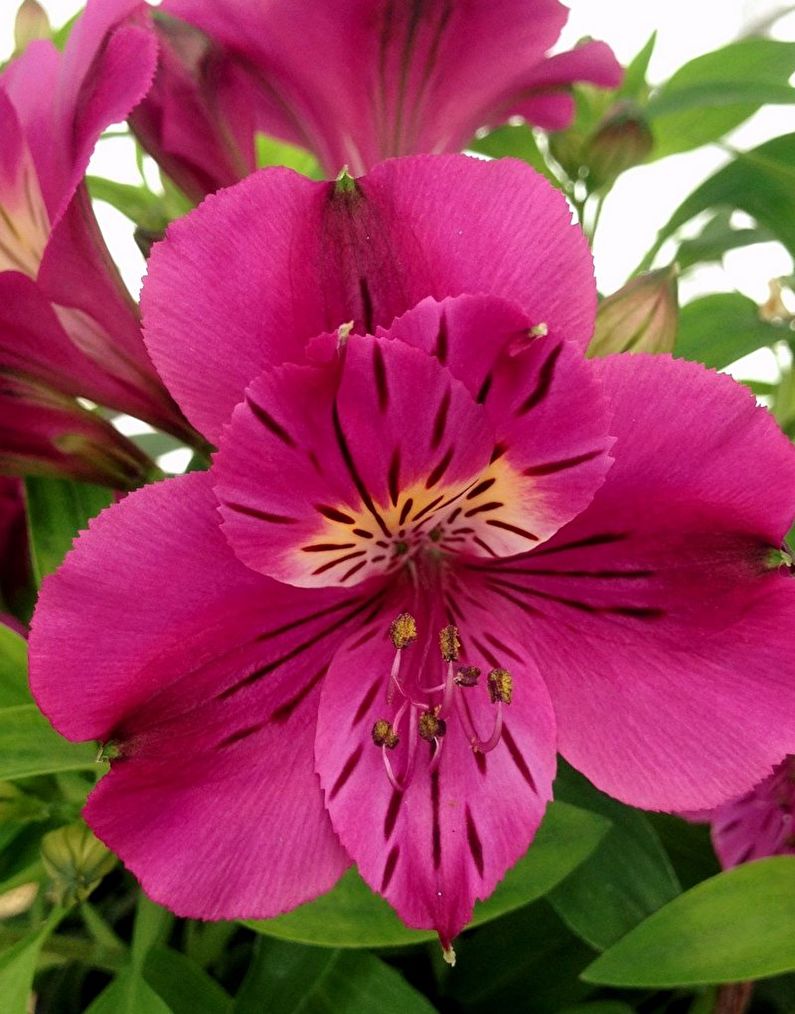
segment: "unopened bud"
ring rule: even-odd
[[[589,187],[593,190],[610,185],[625,171],[644,162],[652,150],[654,143],[653,135],[640,109],[631,103],[622,102],[613,107],[604,118],[596,131],[587,142],[583,155],[583,160],[588,171]]]
[[[56,904],[70,906],[85,900],[98,885],[104,876],[112,870],[116,863],[116,858],[92,833],[84,823],[59,828],[45,835],[41,844],[41,856],[46,871],[52,880],[51,895]]]
[[[384,719],[380,719],[375,722],[372,731],[372,739],[376,746],[384,746],[389,749],[393,749],[399,744],[399,737],[397,736],[391,723]]]
[[[47,14],[41,5],[37,0],[23,0],[17,12],[14,28],[15,51],[20,54],[33,41],[51,38],[52,33]]]
[[[647,273],[632,279],[622,288],[602,301],[598,307],[594,336],[588,349],[588,355],[592,357],[624,352],[669,353],[673,351],[678,323],[678,291],[676,266]]]
[[[512,694],[512,678],[510,674],[507,670],[494,668],[488,675],[488,688],[491,701],[493,703],[501,702],[507,704],[511,704]]]
[[[442,657],[445,662],[450,662],[458,659],[461,647],[458,629],[453,624],[443,627],[439,634],[439,645]]]
[[[417,630],[415,618],[410,614],[405,612],[398,615],[392,623],[390,627],[390,637],[395,648],[399,650],[404,648],[417,638]]]
[[[444,720],[438,717],[440,709],[437,705],[433,710],[424,712],[419,716],[418,729],[419,734],[424,740],[431,741],[438,737],[444,736],[446,732],[446,724]]]

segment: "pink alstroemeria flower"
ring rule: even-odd
[[[530,843],[550,797],[557,748],[602,789],[634,805],[664,809],[706,808],[743,791],[795,743],[795,682],[788,667],[794,585],[768,561],[790,526],[795,498],[795,452],[767,412],[729,378],[668,357],[583,358],[593,320],[594,284],[587,250],[562,197],[523,164],[446,156],[387,161],[361,180],[318,184],[281,170],[262,172],[210,199],[171,230],[153,254],[144,303],[148,345],[184,411],[220,448],[212,469],[143,488],[102,514],[43,588],[31,637],[31,679],[35,699],[68,738],[112,740],[117,757],[87,803],[86,819],[157,901],[184,915],[207,918],[270,917],[330,888],[351,860],[410,926],[435,928],[445,948]]]
[[[133,454],[126,442],[85,419],[71,396],[80,395],[138,417],[183,436],[189,430],[157,376],[144,347],[136,306],[125,289],[100,234],[83,179],[94,144],[108,124],[122,120],[149,87],[156,60],[156,43],[141,0],[92,0],[73,30],[63,55],[48,41],[33,42],[0,76],[0,292],[0,431],[11,436],[0,443],[2,459],[28,456],[31,471],[46,465],[66,469],[60,448],[49,445],[50,435],[66,441],[89,426],[94,441],[113,457]],[[27,440],[20,413],[35,416],[41,400],[25,394],[32,387],[65,404],[40,420],[35,430],[48,434],[41,445]]]
[[[514,115],[552,131],[567,127],[573,114],[572,83],[581,81],[616,88],[623,73],[610,49],[602,42],[588,42],[569,52],[547,58],[569,14],[557,0],[343,0],[334,3],[297,0],[165,0],[161,10],[188,24],[157,20],[164,50],[153,90],[132,116],[131,124],[146,148],[193,198],[239,179],[254,168],[254,129],[312,150],[329,176],[346,166],[358,175],[387,157],[416,153],[461,151],[481,127],[495,127]]]
[[[711,820],[713,845],[723,867],[727,868],[756,859],[777,855],[795,855],[795,757],[787,756],[772,773],[746,794],[718,808],[707,819]]]

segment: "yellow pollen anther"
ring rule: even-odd
[[[435,738],[443,736],[446,732],[446,724],[444,720],[439,718],[440,706],[436,706],[430,711],[423,712],[419,717],[418,728],[419,735],[424,739],[432,742]]]
[[[479,678],[481,674],[481,670],[475,666],[463,666],[459,667],[453,681],[459,686],[464,687],[472,687],[478,684]]]
[[[488,675],[488,688],[491,701],[493,703],[501,702],[507,704],[511,704],[512,692],[512,678],[510,674],[507,670],[494,668]]]
[[[395,733],[394,729],[391,723],[384,719],[380,719],[375,722],[372,731],[372,738],[376,746],[384,746],[389,749],[393,749],[399,744],[399,738]]]
[[[439,646],[443,660],[447,662],[451,662],[458,659],[461,647],[458,628],[453,625],[443,627],[439,634]]]
[[[417,630],[415,618],[410,614],[405,612],[398,615],[392,623],[390,627],[390,637],[395,648],[399,650],[405,647],[417,638]]]

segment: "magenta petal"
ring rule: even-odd
[[[460,150],[480,127],[497,122],[530,95],[581,80],[617,85],[621,71],[613,57],[610,68],[597,43],[582,47],[589,54],[576,67],[558,66],[563,57],[543,58],[565,24],[567,12],[557,0],[495,0],[489,3],[448,2],[412,4],[383,0],[343,0],[326,9],[307,1],[277,0],[266,5],[248,0],[167,0],[163,9],[204,30],[220,47],[227,58],[252,68],[261,83],[256,107],[260,129],[313,149],[331,176],[346,164],[357,174],[390,156]]]
[[[561,752],[602,789],[636,806],[697,811],[744,792],[795,746],[795,685],[789,676],[795,594],[790,577],[769,569],[766,560],[789,528],[795,501],[795,452],[766,410],[756,407],[753,397],[731,380],[692,364],[660,357],[624,356],[593,361],[614,407],[615,464],[590,507],[547,544],[520,560],[489,568],[488,582],[504,600],[522,607],[528,618],[527,642],[550,689],[558,721]]]
[[[0,472],[18,475],[52,475],[108,485],[120,489],[134,488],[147,480],[151,469],[151,461],[102,417],[83,408],[72,398],[22,373],[0,369]]]
[[[320,367],[284,367],[258,377],[234,412],[216,460],[216,492],[222,505],[224,532],[237,555],[250,566],[277,579],[304,586],[347,586],[403,568],[412,531],[425,525],[429,531],[436,523],[435,510],[462,497],[486,468],[495,439],[482,409],[434,358],[399,342],[351,335],[339,360]]]
[[[612,51],[605,43],[592,41],[577,46],[574,50],[552,56],[527,74],[503,107],[495,123],[518,114],[530,122],[549,130],[563,130],[569,125],[574,111],[574,106],[569,87],[576,82],[586,82],[605,88],[616,88],[621,82],[623,72]]]
[[[181,914],[205,918],[268,917],[330,888],[347,864],[324,812],[319,783],[312,766],[312,744],[320,681],[337,647],[352,628],[345,624],[372,603],[333,592],[299,592],[277,585],[242,566],[229,551],[220,531],[208,474],[197,473],[141,489],[102,514],[80,538],[62,568],[44,583],[31,634],[31,685],[38,704],[62,733],[73,739],[112,739],[120,756],[90,798],[85,815],[95,830],[139,877],[148,894]]]
[[[252,379],[269,366],[302,359],[307,340],[353,320],[359,332],[386,325],[429,294],[438,299],[464,292],[489,292],[514,300],[533,322],[546,324],[550,333],[584,345],[591,337],[596,302],[590,253],[564,199],[526,165],[510,160],[485,162],[461,156],[428,156],[388,161],[358,181],[353,191],[307,180],[285,170],[264,171],[219,194],[170,228],[167,239],[153,251],[143,297],[146,343],[162,377],[192,422],[213,442]]]
[[[720,807],[711,815],[713,845],[724,868],[768,856],[795,854],[795,760],[790,755],[778,765],[773,773],[745,795]]]
[[[169,18],[160,17],[154,22],[159,44],[158,69],[151,89],[129,117],[129,123],[139,141],[177,185],[197,203],[207,194],[238,181],[253,171],[256,165],[254,148],[257,108],[263,97],[253,76],[239,62],[229,58],[201,32],[189,25]]]
[[[419,347],[443,361],[453,376],[463,381],[478,404],[482,404],[495,433],[493,474],[507,463],[518,479],[500,520],[485,521],[492,528],[486,540],[497,555],[512,555],[532,548],[531,543],[545,540],[587,506],[613,463],[608,452],[614,441],[609,432],[609,411],[594,368],[577,347],[547,332],[546,326],[527,317],[516,305],[496,297],[466,295],[438,301],[427,298],[394,322],[385,335]],[[461,513],[465,519],[480,505],[471,492]],[[484,501],[501,500],[492,484],[484,489]],[[504,526],[505,521],[528,534],[524,537]]]
[[[155,68],[156,42],[144,14],[147,5],[138,0],[90,0],[75,26],[61,56],[50,42],[35,42],[10,64],[1,80],[18,112],[32,151],[52,222],[58,221],[83,177],[93,149],[102,131],[111,123],[123,120],[148,89]]]
[[[496,715],[484,682],[495,650],[510,664],[514,679],[513,703],[506,705],[502,737],[491,752],[475,754],[454,706],[448,714],[438,770],[432,768],[433,745],[417,738],[413,777],[404,792],[394,789],[386,773],[381,749],[372,740],[373,724],[382,719],[392,720],[399,701],[387,701],[389,672],[396,649],[376,624],[352,639],[336,655],[322,690],[315,755],[334,829],[368,885],[386,897],[409,926],[437,930],[445,948],[470,919],[475,899],[488,897],[508,868],[526,852],[550,798],[555,766],[555,722],[547,691],[518,634],[489,614],[487,628],[480,629],[481,614],[463,618],[461,633],[464,646],[461,661],[484,667],[482,685],[458,689],[481,737],[488,737]],[[436,683],[445,671],[435,643],[437,630],[427,628],[437,608],[428,600],[419,610],[420,639],[405,649],[404,668],[418,664],[410,692],[422,695],[420,687]],[[412,733],[406,718],[399,728],[401,743],[387,754],[396,773],[405,772]],[[493,647],[483,653],[476,645],[484,630]],[[431,648],[424,665],[419,661],[429,640]]]

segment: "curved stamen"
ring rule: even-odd
[[[459,694],[456,699],[460,719],[474,751],[486,754],[495,748],[499,742],[502,735],[503,724],[502,701],[497,701],[494,727],[488,738],[484,740],[480,738],[475,726],[471,713],[468,700],[464,694]]]

